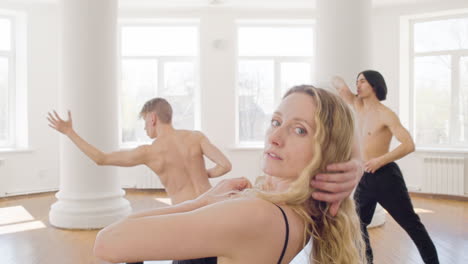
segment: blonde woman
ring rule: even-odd
[[[353,200],[348,198],[343,201],[336,217],[328,215],[329,204],[311,198],[313,190],[309,184],[312,176],[325,171],[328,164],[347,161],[351,158],[354,126],[351,111],[341,99],[327,91],[309,86],[297,86],[288,91],[273,116],[266,137],[262,168],[266,175],[258,186],[253,188],[245,178],[226,180],[194,200],[144,213],[135,214],[100,231],[96,239],[95,255],[110,262],[123,262],[173,259],[177,260],[213,257],[208,263],[235,264],[289,263],[308,241],[312,240],[310,263],[366,263],[362,238]]]

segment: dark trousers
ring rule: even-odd
[[[217,264],[217,257],[208,257],[210,258],[205,258],[186,260],[175,260],[174,259],[173,264]]]
[[[217,258],[215,257],[209,257],[211,258],[206,258],[187,260],[175,260],[174,259],[173,264],[216,264],[217,262]],[[134,263],[126,263],[129,264],[143,264],[143,262],[136,262]]]
[[[365,173],[357,187],[354,197],[356,201],[358,213],[361,221],[361,227],[366,245],[366,253],[369,263],[373,263],[373,255],[369,239],[367,228],[371,221],[376,207],[377,202],[382,205],[401,227],[405,230],[416,245],[422,258],[425,263],[439,263],[436,249],[429,235],[419,217],[414,210],[401,172],[397,164],[393,162],[382,167],[374,173]]]

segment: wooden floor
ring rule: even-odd
[[[55,201],[54,193],[43,194],[6,198],[0,198],[0,263],[15,264],[102,264],[107,262],[97,260],[92,254],[92,248],[97,230],[84,230],[74,231],[57,229],[50,226],[48,219],[49,208]],[[417,197],[412,197],[414,206],[433,239],[438,251],[440,263],[455,264],[468,263],[468,202]],[[382,226],[370,230],[371,242],[374,250],[375,264],[404,264],[423,263],[416,248],[410,239],[391,217],[387,215],[387,222]],[[127,190],[127,197],[136,211],[163,205],[165,194],[160,191]]]

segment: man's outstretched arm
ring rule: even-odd
[[[68,120],[62,120],[55,110],[53,113],[48,113],[48,119],[50,127],[65,135],[86,155],[98,165],[133,166],[143,164],[145,163],[147,155],[147,146],[141,146],[132,150],[126,151],[121,151],[109,153],[105,153],[87,142],[74,131],[72,123],[71,111],[68,111]]]
[[[212,144],[206,136],[202,134],[202,138],[200,143],[202,150],[203,154],[213,162],[217,165],[214,167],[207,170],[209,178],[212,178],[221,176],[229,172],[232,167],[231,163],[228,159],[216,146]]]
[[[347,103],[353,106],[356,100],[356,95],[352,93],[349,87],[342,78],[338,76],[334,76],[331,81],[331,85],[337,90],[341,98]]]

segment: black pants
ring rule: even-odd
[[[215,257],[211,257],[209,258],[205,258],[186,260],[175,260],[174,259],[173,264],[217,264],[217,258]]]
[[[357,187],[354,197],[356,201],[358,213],[361,221],[361,227],[366,245],[366,253],[369,263],[373,263],[373,255],[369,239],[367,228],[371,221],[376,207],[377,202],[382,205],[401,227],[405,230],[416,245],[422,258],[425,263],[439,263],[436,249],[429,235],[419,217],[414,210],[401,171],[396,163],[392,162],[377,170],[375,173],[365,173]]]
[[[215,257],[209,257],[211,258],[206,258],[187,260],[175,260],[174,259],[173,264],[217,264],[217,258]],[[129,264],[143,264],[143,262],[136,262],[134,263],[126,263]]]

